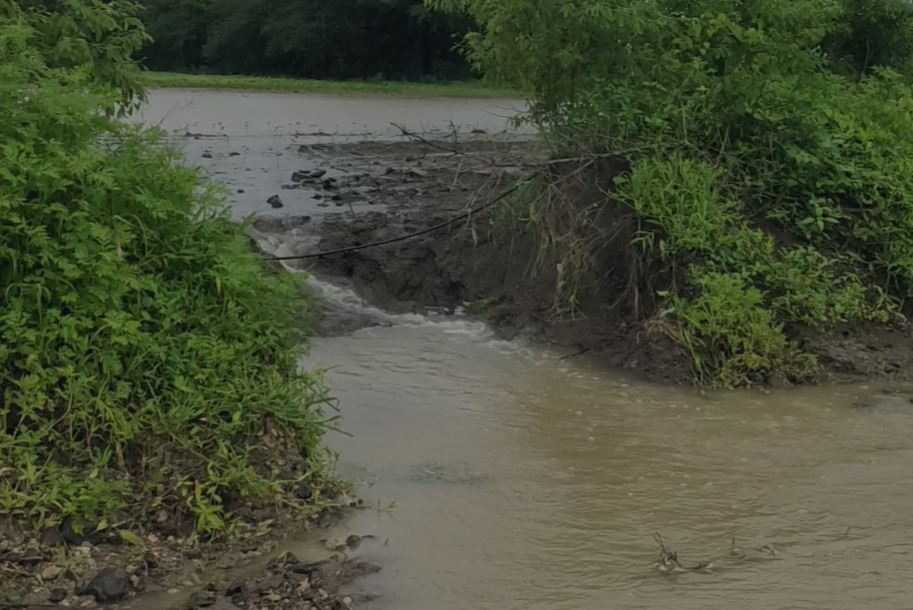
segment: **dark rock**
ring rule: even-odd
[[[281,185],[281,190],[291,190],[298,189],[300,188],[300,184],[285,184]]]
[[[337,189],[336,180],[332,178],[328,178],[322,182],[322,185],[325,190],[332,190]]]
[[[323,177],[328,171],[319,168],[318,170],[308,171],[301,170],[293,172],[290,179],[295,182],[312,182]]]
[[[213,157],[212,153],[209,151],[204,151],[201,156],[202,158],[207,159],[212,159]]]
[[[236,603],[245,601],[250,598],[254,591],[250,585],[247,582],[238,580],[231,583],[226,590],[226,595],[232,598],[232,600]]]
[[[283,203],[278,195],[272,195],[267,199],[267,203],[274,208],[279,208],[283,207]]]
[[[40,540],[43,545],[51,547],[61,546],[66,542],[58,529],[54,527],[50,527],[45,529],[41,534]]]
[[[67,596],[67,590],[63,588],[55,588],[50,591],[50,593],[48,597],[48,601],[52,603],[58,603],[64,600]]]
[[[311,197],[315,200],[319,200],[323,198],[323,195],[319,193],[316,193]]]
[[[71,516],[64,519],[59,528],[59,532],[65,542],[71,545],[79,545],[90,538],[91,533],[95,530],[95,526],[90,524],[82,523],[77,523]]]
[[[241,153],[234,151],[233,151],[229,153],[229,156],[233,157],[240,156]]]
[[[302,500],[308,500],[312,495],[312,490],[310,485],[306,482],[301,482],[297,487],[295,491],[296,497]]]
[[[243,189],[237,189],[237,193],[241,194],[245,193],[245,190]]]
[[[471,129],[471,133],[477,135],[482,135],[487,134],[487,131],[483,129],[477,128],[472,130]]]
[[[77,595],[92,595],[97,602],[107,602],[120,600],[127,594],[129,586],[129,577],[125,570],[115,568],[104,568],[98,572],[95,576],[88,584],[77,591]]]
[[[342,200],[342,196],[338,194],[335,194],[331,196],[331,200],[336,201],[340,201]]]
[[[301,574],[306,575],[310,574],[314,572],[318,569],[317,565],[313,563],[299,563],[291,566],[290,571],[296,574]]]

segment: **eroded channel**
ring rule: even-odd
[[[380,610],[679,608],[810,609],[856,608],[895,609],[913,606],[913,408],[911,387],[873,385],[813,387],[773,392],[702,394],[693,389],[653,385],[588,360],[537,346],[499,340],[484,324],[456,315],[387,314],[364,303],[337,282],[315,284],[337,315],[357,320],[342,333],[314,339],[306,367],[324,367],[342,410],[344,432],[328,439],[341,456],[340,471],[352,479],[369,506],[327,535],[368,534],[355,554],[384,567],[357,586],[378,597],[359,606]],[[304,135],[233,132],[229,129],[214,138],[185,137],[191,161],[200,161],[233,186],[231,202],[239,217],[253,211],[277,215],[321,213],[310,198],[270,213],[264,199],[306,161],[289,153]],[[237,112],[286,112],[272,120],[323,131],[319,112],[297,119],[301,103],[267,95],[234,107]],[[211,114],[211,108],[234,104],[225,92],[216,101],[202,96],[190,116],[167,114],[163,106],[148,115],[190,125],[212,120],[244,127],[246,116]],[[491,108],[479,104],[459,111],[467,125],[481,125]],[[379,138],[390,122],[382,102],[371,115]],[[661,565],[657,533],[682,569]],[[329,107],[328,126],[340,123],[335,108]],[[153,104],[168,105],[172,98],[153,95]],[[257,175],[257,185],[237,182]]]

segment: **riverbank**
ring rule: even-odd
[[[319,206],[339,209],[313,225],[301,223],[303,217],[255,224],[265,234],[280,235],[289,231],[305,236],[289,253],[351,251],[302,260],[302,266],[325,276],[346,278],[366,299],[390,311],[422,311],[429,308],[463,311],[484,319],[506,339],[523,338],[556,346],[571,355],[586,353],[612,367],[629,370],[650,380],[679,384],[693,383],[689,355],[649,322],[618,305],[627,291],[626,242],[621,235],[615,265],[581,301],[575,316],[556,315],[553,297],[557,274],[554,266],[540,264],[538,245],[504,218],[509,206],[498,206],[470,215],[466,211],[483,206],[514,181],[541,167],[542,156],[534,143],[474,140],[459,145],[428,142],[368,143],[300,148],[302,158],[318,158],[339,177],[327,186],[314,179],[288,185],[290,189],[314,189]],[[804,351],[816,355],[822,368],[816,382],[853,382],[876,378],[913,379],[913,334],[909,325],[900,320],[892,325],[846,325],[813,332],[797,327],[788,331]],[[416,236],[381,247],[362,248],[367,244],[394,240],[412,234]],[[770,379],[758,382],[782,386],[786,380]]]
[[[186,88],[283,93],[311,93],[349,95],[374,95],[398,97],[448,98],[513,98],[517,96],[516,92],[509,88],[481,81],[432,82],[384,81],[339,81],[234,75],[194,74],[150,71],[142,73],[143,84],[149,88]]]
[[[11,524],[0,524],[0,571],[8,575],[0,591],[0,609],[61,606],[85,608],[106,605],[144,610],[180,610],[204,607],[315,610],[347,608],[367,595],[352,586],[358,577],[379,572],[381,567],[359,557],[362,536],[345,530],[341,518],[347,511],[356,510],[362,503],[338,491],[336,497],[314,501],[315,511],[303,511],[290,506],[238,516],[231,537],[219,540],[206,539],[185,528],[169,529],[167,523],[156,529],[103,524],[77,532],[70,523],[32,535]]]

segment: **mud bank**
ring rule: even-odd
[[[77,531],[65,524],[33,536],[10,525],[0,526],[0,571],[6,578],[0,590],[0,609],[62,607],[90,608],[100,606],[141,610],[188,610],[198,608],[244,609],[339,610],[373,597],[354,585],[357,578],[378,572],[382,568],[359,557],[360,535],[345,531],[342,517],[361,505],[358,500],[344,498],[310,518],[288,508],[271,515],[263,514],[261,520],[240,522],[231,540],[216,541],[178,532],[169,534],[136,529],[124,536],[119,530]]]
[[[418,142],[351,144],[300,148],[303,159],[321,158],[323,166],[339,176],[321,196],[324,204],[338,208],[312,224],[308,217],[270,218],[255,223],[256,232],[287,243],[286,255],[332,252],[412,235],[416,237],[380,246],[289,262],[320,275],[346,279],[366,300],[392,311],[422,312],[431,307],[483,317],[506,339],[524,338],[561,347],[569,356],[586,353],[612,367],[623,368],[651,380],[688,384],[692,379],[686,354],[668,338],[653,330],[635,309],[623,303],[630,279],[625,251],[631,235],[615,235],[619,247],[609,247],[609,272],[593,280],[573,319],[555,314],[554,289],[557,279],[555,267],[537,260],[539,249],[521,229],[506,230],[496,206],[471,214],[518,179],[541,167],[541,153],[532,142],[477,142]],[[793,328],[792,335],[805,350],[818,356],[823,368],[819,381],[855,381],[879,377],[913,379],[913,333],[909,324],[899,323],[892,326],[850,326],[812,332]]]

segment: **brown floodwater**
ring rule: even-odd
[[[333,282],[311,282],[331,310],[330,321],[337,329],[371,326],[314,340],[305,367],[324,367],[341,409],[343,434],[332,433],[327,441],[340,454],[339,469],[372,508],[359,511],[327,535],[372,534],[355,554],[384,568],[357,586],[379,597],[358,607],[376,610],[545,610],[660,609],[913,609],[913,393],[913,389],[880,385],[816,387],[773,392],[700,393],[692,389],[656,386],[582,357],[564,359],[549,348],[498,341],[484,325],[457,316],[392,315],[371,307]],[[445,127],[455,118],[480,126],[494,114],[487,102],[369,100],[298,96],[179,91],[154,93],[143,117],[172,131],[210,132],[216,135],[180,139],[191,158],[234,187],[229,201],[238,216],[264,211],[264,199],[305,161],[292,152],[300,142],[295,129],[347,133],[374,122],[360,133],[387,138],[389,121],[405,118]],[[712,561],[708,569],[669,574],[657,570],[657,532],[685,567]],[[304,542],[290,546],[301,555],[321,552],[318,542],[302,534]],[[313,203],[293,201],[276,215],[313,211]]]
[[[381,597],[362,607],[383,610],[678,608],[683,609],[729,608],[758,609],[913,608],[913,407],[907,394],[888,395],[874,386],[817,387],[774,392],[710,393],[653,385],[580,358],[562,360],[548,349],[498,341],[481,324],[454,317],[389,316],[370,310],[383,325],[314,341],[307,367],[329,367],[328,378],[342,407],[344,435],[334,435],[329,443],[340,452],[340,471],[359,483],[358,491],[374,509],[358,512],[340,531],[378,536],[359,553],[384,567],[360,587]],[[653,534],[660,533],[685,567],[712,560],[710,569],[666,575],[654,566],[660,552]],[[335,288],[327,293],[336,306],[359,310],[354,298]]]

